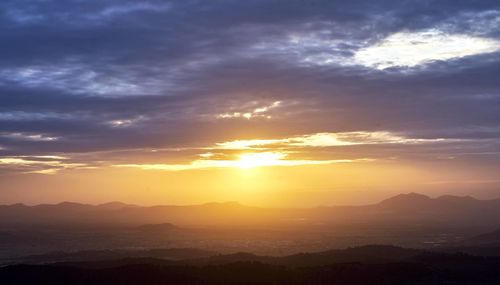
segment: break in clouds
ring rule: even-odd
[[[294,1],[78,1],[5,1],[0,3],[0,161],[0,173],[54,173],[62,169],[116,166],[176,170],[233,165],[234,149],[220,147],[247,141],[239,150],[250,147],[272,157],[278,165],[298,165],[415,157],[428,161],[444,157],[492,164],[500,153],[500,3],[496,1]],[[155,160],[147,161],[152,152],[156,154]],[[313,144],[314,138],[327,140]]]

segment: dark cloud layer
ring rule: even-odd
[[[300,1],[296,0],[208,1],[66,1],[4,0],[0,5],[0,156],[68,154],[155,148],[201,147],[230,139],[284,137],[323,132],[359,131],[389,131],[417,138],[446,138],[463,140],[452,152],[467,147],[467,153],[499,153],[500,109],[500,53],[496,51],[426,63],[415,67],[393,67],[382,70],[357,63],[349,63],[357,52],[399,32],[417,33],[430,30],[500,41],[500,3],[496,1],[388,1]],[[266,111],[266,116],[222,118],[217,115],[252,112],[278,101],[281,107]],[[447,151],[437,147],[422,152],[441,153]],[[88,163],[94,156],[80,159]]]

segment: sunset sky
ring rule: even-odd
[[[238,201],[247,205],[309,207],[324,205],[372,203],[397,193],[417,192],[435,196],[447,194],[492,198],[500,198],[500,1],[441,0],[322,1],[318,0],[137,1],[87,0],[1,0],[0,10],[0,204],[23,203],[32,204],[68,201],[99,203],[117,200],[141,205],[164,204],[193,204],[217,201]]]

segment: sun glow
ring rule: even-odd
[[[281,160],[287,156],[283,153],[273,152],[263,152],[261,153],[248,153],[240,155],[239,159],[236,163],[237,166],[241,168],[251,168],[263,166],[269,166],[278,165],[283,161]]]

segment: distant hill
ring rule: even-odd
[[[115,201],[114,202],[110,202],[102,204],[97,205],[98,208],[108,210],[119,210],[124,208],[128,208],[139,207],[136,205],[126,204],[121,202]]]
[[[377,204],[376,206],[402,210],[417,209],[417,210],[426,207],[435,201],[435,200],[425,195],[416,193],[411,193],[407,194],[400,194],[396,196],[384,200]]]
[[[435,212],[456,211],[461,210],[463,211],[478,210],[482,207],[486,207],[484,211],[493,210],[493,207],[500,205],[500,199],[492,200],[479,200],[469,196],[460,196],[446,195],[435,198],[431,198],[425,195],[416,193],[409,193],[407,194],[401,194],[382,201],[376,205],[380,208],[383,208],[394,211],[403,212],[419,212],[430,211]]]
[[[395,196],[376,204],[363,206],[340,206],[309,208],[263,208],[246,206],[235,202],[221,203],[209,203],[200,205],[182,206],[159,206],[143,207],[114,202],[95,206],[91,205],[66,202],[54,205],[46,205],[28,206],[20,204],[0,206],[0,226],[45,225],[56,225],[60,224],[75,225],[120,225],[139,226],[147,224],[165,224],[162,226],[149,226],[150,230],[161,227],[165,230],[174,229],[168,223],[181,226],[191,226],[220,225],[242,227],[255,225],[260,226],[265,225],[274,227],[311,225],[315,224],[332,225],[370,224],[377,225],[447,226],[456,227],[475,227],[484,230],[497,228],[500,224],[500,200],[478,200],[471,197],[445,196],[433,198],[420,194],[410,193]]]

